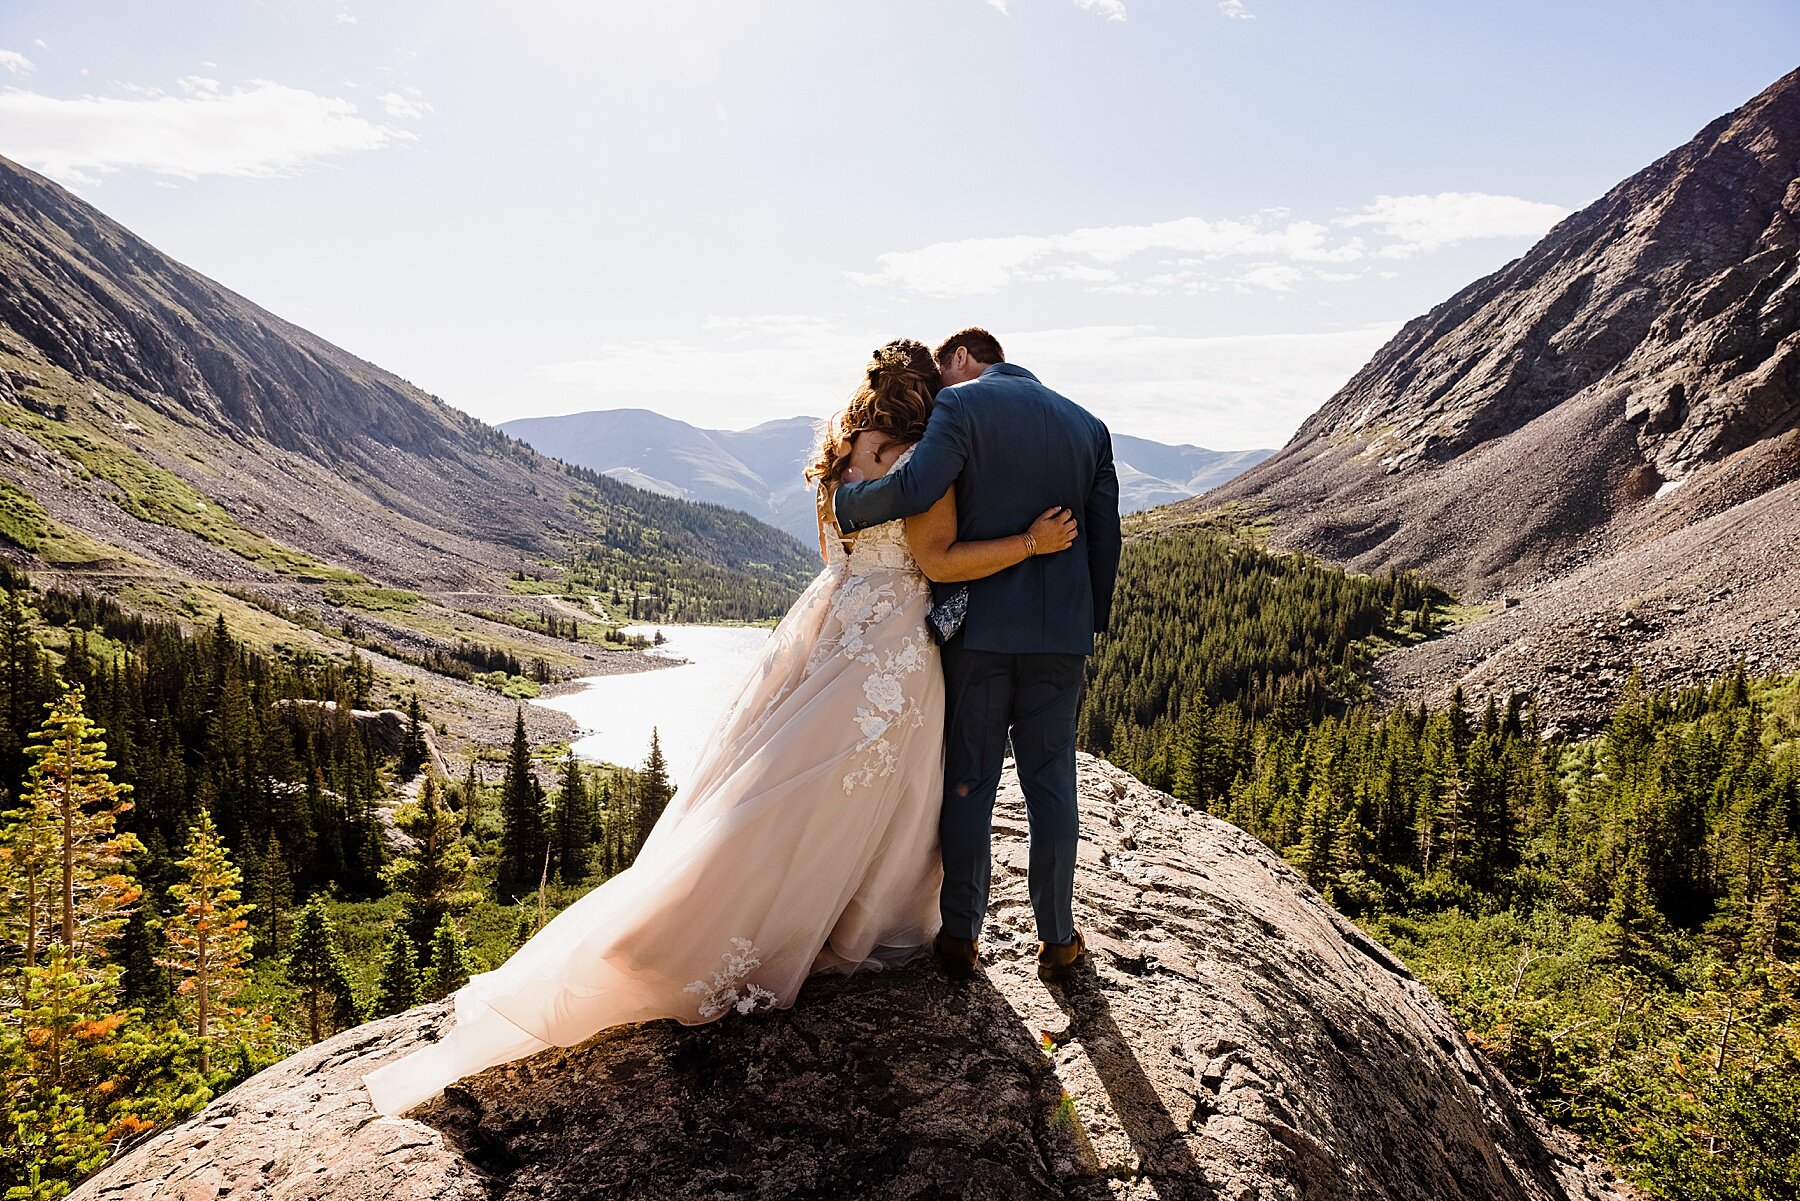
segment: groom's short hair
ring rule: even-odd
[[[951,357],[959,347],[966,348],[974,359],[986,364],[993,364],[1005,362],[1004,352],[998,340],[988,331],[979,327],[968,327],[952,335],[940,344],[934,354],[935,361],[941,365]]]

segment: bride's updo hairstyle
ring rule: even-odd
[[[897,339],[877,348],[867,366],[865,378],[841,413],[822,424],[818,448],[804,475],[809,482],[838,483],[849,460],[848,446],[856,433],[870,430],[883,436],[878,457],[894,445],[915,443],[922,437],[942,381],[931,351],[922,343],[909,339]]]

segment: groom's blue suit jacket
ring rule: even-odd
[[[844,533],[924,512],[955,484],[959,541],[985,540],[1022,534],[1045,509],[1068,506],[1078,518],[1079,535],[1069,550],[1035,557],[970,585],[969,610],[960,636],[966,649],[1002,653],[1092,653],[1093,635],[1107,629],[1120,552],[1118,489],[1109,431],[1093,414],[1047,388],[1023,367],[1005,363],[989,366],[979,378],[943,390],[910,461],[880,479],[839,486],[834,511]],[[961,585],[933,585],[939,599]]]

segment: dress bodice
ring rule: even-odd
[[[852,536],[852,549],[846,552],[835,521],[829,495],[821,484],[819,499],[821,517],[826,529],[826,554],[829,565],[846,564],[850,574],[858,576],[877,569],[921,574],[906,538],[903,520],[894,520],[864,529]],[[908,447],[895,462],[890,471],[899,469],[911,456],[914,448]]]

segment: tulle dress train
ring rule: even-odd
[[[378,1111],[395,1116],[426,1100],[457,1079],[553,1046],[574,1046],[610,1025],[666,1018],[693,1025],[758,1009],[791,1006],[810,973],[873,968],[906,960],[928,945],[937,929],[941,864],[936,841],[942,778],[944,688],[936,648],[924,624],[930,594],[896,522],[862,532],[849,555],[832,539],[827,564],[784,618],[713,732],[691,782],[680,789],[630,868],[593,889],[556,916],[498,968],[475,976],[454,994],[455,1020],[444,1038],[362,1077]]]

